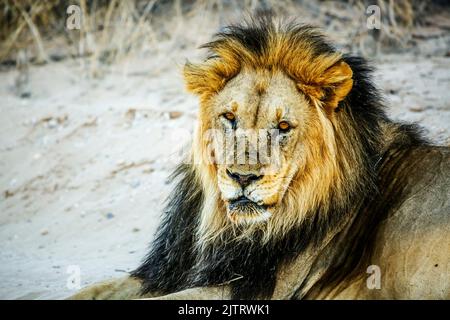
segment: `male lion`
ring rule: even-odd
[[[71,298],[78,299],[111,299],[157,297],[161,299],[320,299],[324,298],[353,299],[441,299],[450,298],[450,217],[449,192],[450,152],[448,148],[433,146],[421,138],[416,127],[391,121],[386,115],[380,94],[371,81],[371,70],[363,59],[340,54],[313,27],[295,24],[279,25],[266,17],[255,21],[229,27],[204,47],[211,53],[203,63],[186,65],[184,71],[187,88],[200,98],[200,115],[189,163],[179,166],[174,175],[178,180],[147,258],[129,277],[88,287]],[[259,132],[275,132],[267,140],[277,147],[263,156],[250,136],[251,130]],[[235,155],[222,157],[226,161],[210,161],[230,150],[243,152],[245,161],[236,161]],[[213,129],[227,139],[208,134]],[[271,157],[279,159],[277,165],[266,159]],[[249,155],[257,149],[256,158]],[[224,140],[233,142],[225,147]],[[235,145],[243,139],[244,145]]]

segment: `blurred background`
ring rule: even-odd
[[[196,120],[197,100],[184,91],[181,70],[186,60],[199,61],[206,53],[197,48],[227,24],[239,22],[246,16],[272,11],[278,17],[316,25],[344,52],[364,56],[376,66],[375,80],[384,92],[390,116],[396,120],[421,123],[427,137],[437,144],[450,145],[450,5],[448,1],[378,0],[369,1],[219,0],[150,0],[90,0],[56,1],[0,0],[0,299],[60,299],[72,294],[81,286],[112,277],[122,276],[137,266],[144,255],[158,223],[171,183],[168,176],[188,143]]]

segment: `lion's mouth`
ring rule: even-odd
[[[252,201],[244,196],[239,197],[239,198],[229,201],[228,208],[228,215],[231,221],[236,223],[258,221],[263,221],[267,219],[270,215],[267,210],[267,206],[258,204]]]
[[[244,196],[239,196],[241,197],[231,200],[230,201],[230,208],[232,208],[241,206],[245,206],[249,205],[256,204],[255,202],[251,201],[251,200]]]

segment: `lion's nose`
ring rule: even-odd
[[[228,169],[226,170],[229,177],[230,177],[237,182],[244,188],[250,184],[251,182],[256,181],[262,178],[262,175],[248,174],[243,174],[232,172]]]

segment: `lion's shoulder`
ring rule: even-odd
[[[450,199],[448,195],[450,188],[450,148],[444,147],[420,146],[409,151],[403,161],[403,166],[390,179],[404,181],[404,186],[400,195],[401,199],[388,216],[381,224],[375,242],[375,249],[372,263],[380,264],[384,286],[380,293],[383,297],[398,298],[406,297],[419,299],[430,298],[450,298],[450,283],[441,277],[449,275],[450,259]]]

